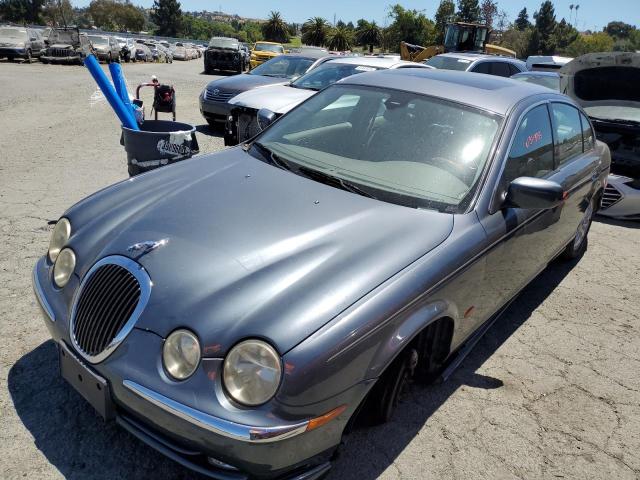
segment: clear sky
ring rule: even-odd
[[[323,0],[317,1],[295,0],[180,0],[183,11],[204,10],[212,11],[221,9],[225,13],[237,14],[244,17],[266,18],[271,10],[280,11],[286,21],[302,23],[309,17],[322,16],[333,22],[333,18],[354,22],[360,18],[375,20],[381,25],[386,25],[389,4],[399,3],[405,7],[424,11],[426,15],[432,18],[441,0]],[[622,20],[640,27],[640,0],[553,0],[558,22],[563,16],[569,21],[569,4],[579,4],[577,27],[581,30],[600,30],[611,20]],[[531,21],[533,12],[539,8],[543,0],[498,0],[499,9],[505,9],[512,21],[523,7],[527,7]],[[149,7],[153,4],[153,0],[131,0],[134,4]],[[90,0],[72,0],[73,4],[80,6],[88,5]],[[573,23],[575,15],[575,10],[572,17]]]

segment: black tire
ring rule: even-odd
[[[128,164],[128,172],[130,177],[132,177],[141,173],[140,168],[136,165],[134,165]]]
[[[391,420],[403,393],[409,385],[413,371],[418,361],[418,355],[416,349],[410,348],[408,350],[400,354],[386,370],[378,380],[368,395],[362,410],[360,421],[368,425],[377,425],[385,423]]]
[[[599,200],[599,196],[596,196],[590,200],[590,203],[578,228],[575,236],[565,249],[561,255],[561,258],[565,260],[570,261],[580,257],[584,254],[588,246],[588,235]]]
[[[108,64],[112,63],[113,59],[112,61],[112,56],[111,52],[109,52],[106,63]]]
[[[44,64],[48,64],[49,62],[49,60],[41,58],[40,61],[40,62]]]
[[[7,58],[8,62],[12,62],[14,61],[14,57],[12,56],[7,56]]]

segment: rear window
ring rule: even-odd
[[[640,90],[637,85],[640,85],[640,69],[630,67],[613,66],[594,68],[577,72],[574,78],[574,90],[576,95],[581,99],[587,101],[609,100],[632,101],[636,101],[640,100]]]
[[[463,71],[467,70],[472,61],[460,58],[450,57],[437,55],[426,61],[425,64],[433,67],[439,69],[443,69]]]

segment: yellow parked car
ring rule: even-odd
[[[250,69],[254,68],[268,60],[285,53],[283,45],[279,43],[260,41],[255,43],[250,56]]]

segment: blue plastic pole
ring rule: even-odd
[[[115,89],[118,95],[124,104],[128,109],[132,110],[129,96],[120,63],[113,62],[109,64],[109,68]]]
[[[85,58],[84,63],[120,120],[123,126],[135,130],[139,130],[138,125],[130,109],[125,106],[112,85],[103,71],[94,55],[89,55]]]

